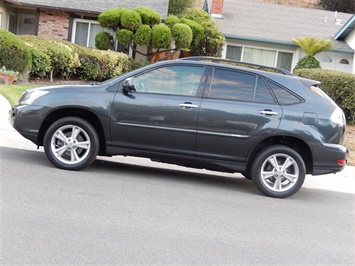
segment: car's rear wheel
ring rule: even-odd
[[[252,179],[257,188],[265,195],[278,198],[283,198],[291,196],[299,190],[303,184],[304,180],[305,180],[306,170],[304,162],[301,156],[294,150],[285,146],[277,145],[266,149],[259,153],[255,160],[251,173]]]
[[[99,140],[96,132],[92,125],[85,120],[77,117],[68,117],[57,120],[49,127],[44,137],[44,149],[47,157],[51,163],[59,168],[69,170],[80,170],[90,165],[95,159],[98,153],[99,147]]]

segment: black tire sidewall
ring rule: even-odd
[[[296,151],[286,146],[279,145],[271,147],[265,149],[258,154],[253,164],[251,173],[252,179],[257,189],[265,195],[272,197],[279,198],[285,198],[290,196],[296,193],[302,186],[304,182],[306,174],[306,168],[304,162],[302,158]],[[264,162],[267,158],[273,154],[277,154],[278,153],[282,153],[286,154],[290,156],[295,160],[298,165],[299,169],[299,176],[296,183],[293,187],[286,191],[279,192],[273,191],[266,187],[262,181],[261,174],[261,169]]]
[[[43,144],[45,153],[48,159],[52,164],[61,169],[72,170],[79,170],[84,168],[90,165],[95,159],[98,153],[99,147],[99,141],[98,136],[95,130],[91,124],[85,120],[77,117],[68,117],[57,120],[53,123],[48,129],[45,134]],[[89,137],[91,142],[89,154],[84,160],[76,164],[66,164],[58,160],[52,151],[51,146],[51,140],[53,135],[59,128],[68,124],[72,125],[76,125],[80,127],[85,130]]]

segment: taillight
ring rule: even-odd
[[[347,160],[345,159],[338,159],[337,161],[338,165],[346,165],[347,164]]]
[[[333,112],[330,118],[331,122],[335,124],[337,124],[343,126],[346,124],[344,112],[338,107],[333,111]]]

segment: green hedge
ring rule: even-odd
[[[29,49],[22,40],[12,33],[2,29],[0,29],[0,68],[4,66],[8,69],[18,72],[24,72],[28,71],[31,67],[31,54]]]
[[[21,36],[21,38],[30,50],[32,57],[32,68],[30,74],[31,78],[50,78],[51,76],[55,78],[67,79],[76,78],[84,80],[89,80],[102,81],[117,76],[134,69],[136,64],[132,63],[130,59],[126,54],[118,52],[98,50],[81,46],[65,41],[43,37],[29,36]]]
[[[299,69],[294,71],[294,73],[299,76],[315,80],[321,81],[320,87],[344,110],[347,121],[350,124],[355,124],[355,75],[353,74],[335,71],[328,70],[314,69]]]

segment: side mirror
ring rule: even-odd
[[[123,86],[122,91],[125,93],[134,92],[136,91],[135,86],[135,78],[133,77],[131,77],[126,79],[123,81],[122,88]]]

